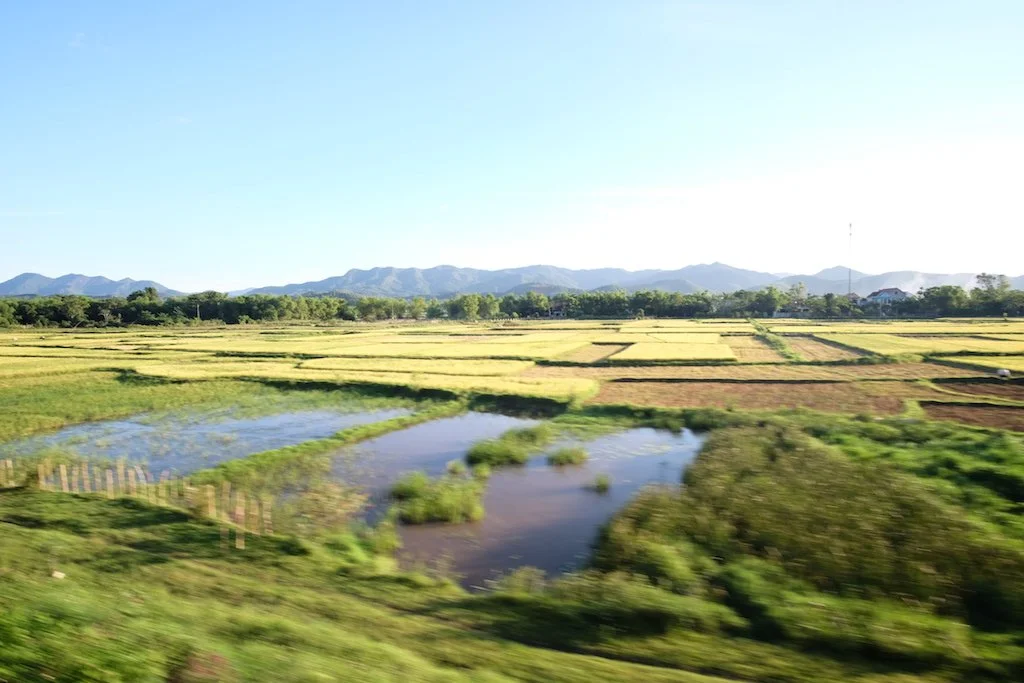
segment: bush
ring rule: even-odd
[[[392,498],[399,501],[412,499],[424,496],[431,485],[430,479],[426,473],[421,471],[409,473],[400,478],[392,487],[390,494]]]
[[[590,487],[593,491],[603,494],[608,492],[610,489],[611,481],[609,475],[601,473],[597,475]]]
[[[440,479],[431,481],[424,472],[408,474],[392,488],[392,497],[399,502],[397,506],[399,519],[405,523],[414,524],[433,522],[459,523],[483,519],[484,509],[482,502],[484,487],[480,481],[461,477],[447,476]]]
[[[462,460],[452,460],[447,463],[446,468],[447,473],[454,476],[461,476],[465,474],[467,470],[466,465]]]
[[[485,464],[492,466],[515,465],[525,464],[529,459],[530,455],[528,451],[518,444],[510,443],[500,439],[481,442],[474,445],[467,454],[466,459],[470,465]]]
[[[485,463],[493,466],[516,465],[525,464],[530,458],[533,453],[549,443],[555,437],[555,431],[549,424],[543,423],[537,426],[510,430],[497,439],[488,440],[474,445],[467,454],[466,459],[470,465]]]
[[[580,465],[587,461],[588,457],[587,451],[584,448],[578,447],[570,447],[562,448],[549,455],[547,459],[549,465],[557,466],[576,465]]]
[[[481,462],[480,464],[474,465],[472,469],[472,474],[473,478],[479,481],[486,481],[491,477],[492,471],[490,465]]]

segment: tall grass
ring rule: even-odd
[[[483,519],[484,509],[482,501],[485,486],[482,480],[449,475],[432,481],[424,472],[414,472],[403,477],[392,487],[391,496],[396,502],[399,518],[404,522],[410,524],[420,524],[430,522],[461,523]]]

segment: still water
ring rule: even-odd
[[[702,439],[687,430],[680,434],[646,428],[636,428],[582,442],[591,457],[583,466],[550,467],[542,453],[522,467],[495,468],[485,495],[486,518],[478,522],[459,525],[436,524],[403,526],[400,559],[406,567],[443,561],[451,566],[465,587],[480,588],[501,573],[528,564],[553,574],[581,567],[600,528],[644,486],[650,484],[679,484],[683,470],[701,448]],[[387,504],[389,486],[405,472],[422,469],[432,476],[443,475],[447,461],[463,458],[470,445],[482,439],[493,438],[513,427],[528,426],[536,422],[489,414],[473,413],[428,423],[362,443],[335,457],[334,472],[341,479],[364,486],[372,499],[367,517],[373,520]],[[603,495],[586,488],[598,474],[607,474],[611,480],[611,489]],[[562,440],[547,451],[578,442]]]
[[[94,422],[70,426],[53,433],[0,444],[0,457],[12,457],[52,449],[73,453],[84,458],[126,459],[146,463],[152,471],[166,470],[187,473],[253,454],[330,436],[342,429],[385,420],[408,414],[406,409],[368,411],[302,410],[255,417],[233,417],[229,414],[207,415],[138,416],[129,419]]]

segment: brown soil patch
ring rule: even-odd
[[[698,382],[684,383],[641,381],[637,382],[610,382],[602,385],[600,393],[589,402],[597,403],[648,405],[689,408],[708,407],[762,410],[803,407],[827,412],[897,414],[903,411],[905,398],[937,398],[941,395],[925,386],[903,382],[830,383],[804,384],[787,382],[767,383]]]
[[[979,396],[996,397],[1011,400],[1024,402],[1024,384],[1019,383],[999,382],[957,383],[943,383],[944,388],[958,393]]]
[[[771,347],[760,338],[752,335],[748,336],[727,336],[721,337],[722,341],[732,349],[738,361],[744,363],[784,362],[786,359],[777,351]]]
[[[1004,406],[978,406],[936,403],[926,403],[921,405],[931,419],[952,420],[970,425],[993,428],[1001,428],[1024,432],[1024,408]]]
[[[865,354],[837,346],[811,337],[785,337],[786,343],[797,353],[808,361],[830,361],[853,360]]]
[[[560,360],[585,363],[591,363],[603,360],[608,357],[625,349],[628,345],[604,344],[591,344],[575,350],[561,357]]]
[[[903,380],[949,378],[967,378],[987,376],[989,371],[962,368],[930,363],[907,363],[902,364],[853,365],[845,366],[820,366],[787,364],[765,365],[672,366],[620,367],[575,367],[538,365],[522,373],[523,377],[560,378],[583,378],[601,380],[632,379],[667,380],[699,380],[796,381],[818,380],[833,381],[878,380]]]

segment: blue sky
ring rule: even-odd
[[[715,2],[598,1],[388,2],[50,2],[0,3],[0,281],[24,271],[152,278],[177,289],[229,289],[323,278],[354,267],[458,265],[490,268],[543,263],[572,267],[672,268],[715,260],[760,270],[806,272],[849,261],[860,270],[992,271],[1020,275],[1024,230],[1024,2],[1005,1]],[[853,254],[847,256],[846,223],[855,229]]]

